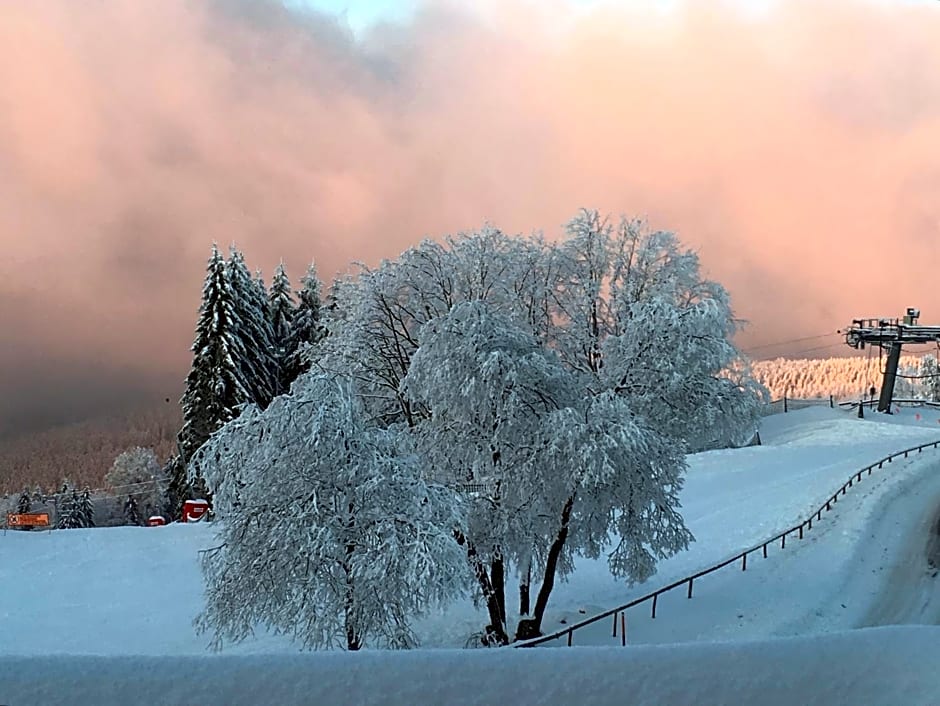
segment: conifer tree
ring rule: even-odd
[[[82,512],[82,501],[76,489],[69,489],[67,483],[64,483],[59,496],[58,509],[59,515],[57,525],[58,529],[71,529],[84,527]]]
[[[305,346],[316,343],[325,335],[321,321],[321,287],[315,264],[312,262],[301,282],[301,288],[298,292],[299,302],[291,322],[290,332],[286,342],[284,361],[284,374],[287,387],[301,374],[309,369],[310,365],[305,356]]]
[[[245,262],[243,254],[233,246],[226,264],[226,270],[234,304],[235,319],[233,331],[238,343],[235,364],[247,394],[247,400],[264,409],[273,398],[278,385],[278,369],[271,325],[269,320],[267,298],[263,284],[252,278]]]
[[[128,495],[127,501],[125,502],[123,510],[125,520],[127,524],[138,526],[142,524],[137,502],[133,495]]]
[[[297,308],[295,304],[289,279],[282,262],[277,265],[272,281],[272,285],[268,297],[268,309],[279,372],[277,393],[282,394],[288,391],[292,380],[288,379],[287,368],[287,360],[289,341],[292,331],[292,324]]]
[[[184,501],[191,498],[191,488],[186,471],[186,467],[179,455],[173,455],[164,467],[164,474],[170,479],[167,494],[167,506],[165,510],[171,519],[179,519]]]
[[[17,503],[17,513],[30,513],[32,501],[28,489],[24,489]],[[19,528],[23,530],[31,530],[32,528],[28,526]]]
[[[183,426],[179,436],[179,445],[183,470],[190,457],[217,429],[237,415],[239,406],[253,400],[243,377],[245,352],[236,309],[236,297],[229,277],[230,271],[217,248],[214,244],[208,265],[194,343],[192,349],[194,356],[192,366],[186,380],[186,388],[182,398]],[[179,476],[174,476],[173,483],[179,503],[184,490]]]
[[[82,524],[81,526],[86,528],[95,526],[94,519],[94,509],[90,494],[90,490],[87,486],[83,491],[80,497],[79,507],[79,511]]]

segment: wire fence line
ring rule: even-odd
[[[692,599],[695,580],[731,565],[740,564],[742,571],[746,571],[748,556],[760,552],[763,558],[768,558],[768,547],[780,542],[781,549],[785,549],[787,538],[795,535],[801,541],[807,532],[812,530],[814,522],[821,522],[824,513],[830,512],[840,495],[844,496],[853,485],[861,482],[863,477],[871,476],[874,470],[878,470],[900,457],[906,458],[913,453],[919,453],[928,448],[939,449],[939,440],[897,451],[882,458],[852,474],[845,483],[815,510],[799,523],[714,565],[682,578],[636,599],[544,636],[521,642],[513,643],[511,647],[522,648],[535,647],[555,640],[566,639],[567,646],[572,646],[574,632],[600,621],[613,617],[612,637],[617,637],[619,621],[621,644],[626,645],[626,620],[625,611],[645,603],[651,603],[651,618],[657,618],[657,605],[659,596],[681,587],[687,587],[687,598]]]

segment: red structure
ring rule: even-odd
[[[186,500],[183,505],[182,518],[182,522],[193,522],[201,520],[209,508],[209,502],[203,499],[196,499],[192,500]]]
[[[166,525],[166,519],[162,516],[156,515],[148,518],[147,525],[150,526],[159,526]]]

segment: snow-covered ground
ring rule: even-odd
[[[474,651],[420,651],[410,654],[302,655],[282,638],[266,635],[224,651],[230,656],[175,659],[184,655],[204,655],[207,637],[195,634],[191,622],[203,605],[198,551],[212,545],[212,525],[6,533],[0,540],[0,656],[0,703],[55,702],[62,694],[51,686],[44,699],[36,695],[37,674],[57,675],[77,689],[104,688],[86,674],[154,688],[152,703],[206,702],[205,698],[178,698],[157,687],[160,675],[188,670],[211,694],[232,694],[214,703],[493,703],[493,689],[510,689],[516,703],[569,703],[578,700],[594,703],[741,703],[761,694],[759,684],[776,683],[778,699],[761,697],[764,703],[940,703],[940,672],[925,665],[940,662],[940,628],[851,630],[863,626],[940,622],[940,578],[936,578],[940,524],[940,451],[931,450],[887,465],[849,490],[802,541],[790,538],[785,549],[771,547],[768,558],[751,557],[746,573],[734,565],[696,581],[692,601],[682,588],[660,597],[655,621],[650,619],[648,604],[627,611],[629,644],[702,642],[697,645],[615,648],[608,619],[576,633],[574,644],[599,646],[582,650]],[[571,579],[555,588],[544,627],[550,631],[623,603],[737,553],[804,519],[854,472],[891,452],[940,438],[938,414],[909,409],[891,417],[869,414],[865,421],[839,409],[815,408],[766,418],[760,431],[764,446],[694,454],[682,496],[684,517],[697,540],[688,550],[662,563],[656,577],[631,588],[609,577],[603,560],[580,560]],[[460,647],[486,618],[467,601],[419,622],[418,633],[426,647]],[[65,699],[69,702],[123,703],[115,691],[96,699]],[[74,655],[139,656],[133,660],[82,660]],[[877,682],[891,671],[897,670],[889,683],[894,699]],[[846,699],[851,692],[870,698]]]
[[[940,663],[940,628],[909,627],[870,629],[815,638],[791,638],[772,641],[559,650],[456,650],[202,657],[53,657],[0,659],[0,702],[11,704],[126,706],[130,704],[196,704],[200,706],[290,704],[370,706],[491,706],[495,704],[554,706],[660,706],[754,704],[765,706],[864,705],[909,706],[937,704],[940,690],[936,664]]]

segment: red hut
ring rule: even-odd
[[[209,508],[209,502],[203,499],[195,499],[191,500],[186,500],[183,505],[182,518],[182,522],[193,522],[201,520]]]

